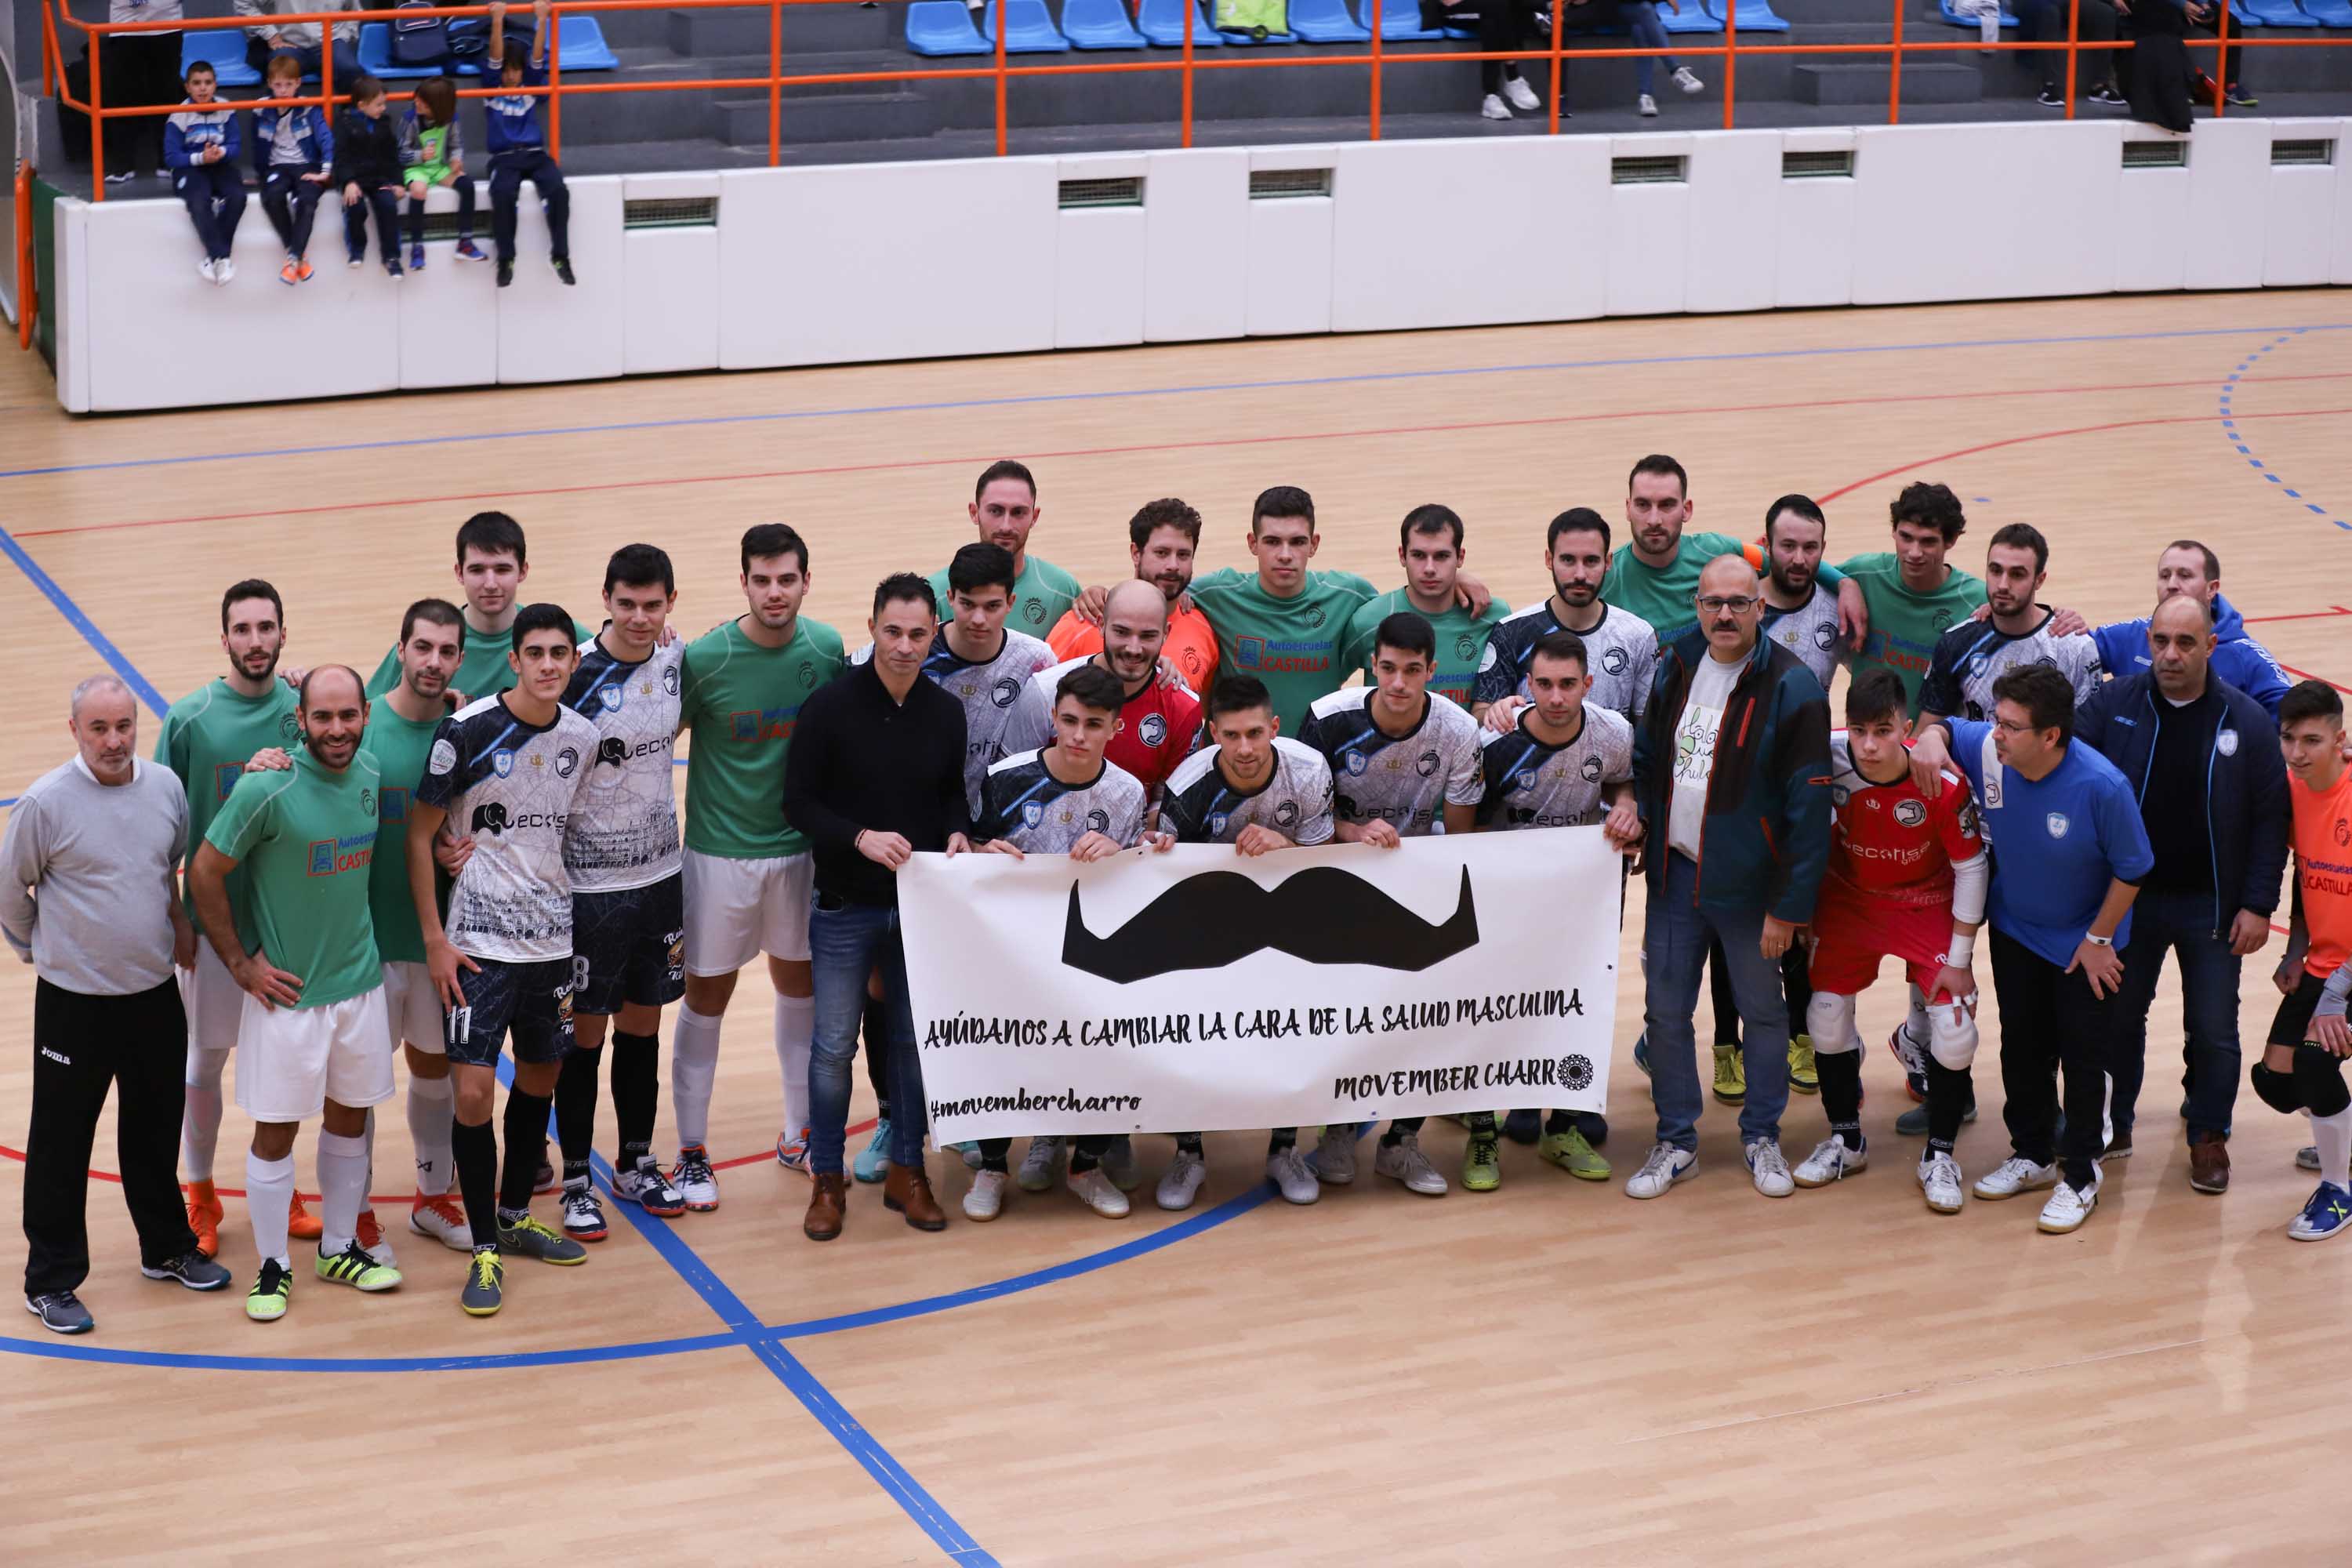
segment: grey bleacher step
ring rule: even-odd
[[[939,107],[919,91],[885,87],[878,90],[829,93],[785,100],[781,107],[782,138],[795,143],[856,142],[929,137],[939,129]],[[764,145],[767,138],[768,101],[764,95],[748,100],[723,100],[715,104],[715,135],[733,145]]]
[[[1820,105],[1885,104],[1888,97],[1893,68],[1885,62],[1844,64],[1810,64],[1795,66],[1790,75],[1795,100]],[[1906,103],[1958,103],[1978,101],[1982,95],[1982,79],[1974,65],[1928,64],[1906,60],[1903,72],[1903,99]]]
[[[903,35],[903,5],[890,4],[866,7],[856,5],[789,5],[782,9],[782,44],[786,54],[882,48]],[[763,8],[724,8],[669,11],[667,38],[675,52],[687,56],[766,55],[770,42],[770,13]]]

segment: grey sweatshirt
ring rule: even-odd
[[[184,847],[188,824],[187,800],[175,774],[143,759],[135,760],[132,780],[120,785],[101,784],[79,755],[29,785],[12,810],[0,846],[0,935],[51,984],[85,995],[132,995],[156,987],[173,976],[174,871]]]

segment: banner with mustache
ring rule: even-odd
[[[1082,866],[1061,857],[917,856],[898,877],[913,1011],[935,1140],[1045,1133],[1165,1131],[1315,1124],[1481,1110],[1601,1108],[1609,1072],[1617,984],[1619,859],[1596,827],[1411,839],[1395,850],[1338,844],[1244,858],[1228,846],[1190,845]]]

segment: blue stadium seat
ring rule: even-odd
[[[1942,19],[1949,25],[1975,31],[1979,27],[1979,18],[1972,16],[1963,16],[1954,10],[1950,0],[1939,0]],[[2005,28],[2019,26],[2019,19],[2005,8],[2001,14],[2000,26]],[[1744,30],[1747,25],[1743,16],[1741,25]]]
[[[1185,6],[1191,0],[1142,0],[1138,25],[1149,42],[1156,47],[1181,47],[1183,40]],[[1206,16],[1194,8],[1193,40],[1194,47],[1223,46],[1226,39],[1216,32]]]
[[[1384,42],[1436,40],[1445,36],[1441,30],[1423,27],[1421,24],[1421,12],[1417,0],[1381,0],[1381,33]],[[1359,21],[1369,29],[1372,18],[1374,0],[1360,0]]]
[[[982,39],[963,0],[913,0],[906,11],[906,43],[911,53],[928,57],[967,56],[991,52],[991,46]]]
[[[259,86],[263,75],[246,62],[246,34],[239,28],[215,29],[192,29],[183,34],[182,75],[200,59],[213,64],[218,87],[226,89]]]
[[[2246,24],[2285,28],[2315,28],[2321,24],[2298,6],[2295,0],[2231,0],[2232,17]]]
[[[1241,47],[1265,47],[1295,44],[1299,41],[1297,36],[1291,32],[1272,32],[1260,38],[1242,30],[1220,30],[1220,35],[1227,44]],[[1213,26],[1215,0],[1203,0],[1203,11]]]
[[[440,65],[406,66],[396,63],[392,57],[390,46],[390,24],[379,22],[362,24],[358,45],[358,58],[361,70],[384,80],[425,79],[446,74]]]
[[[2331,28],[2352,28],[2352,0],[2311,0],[2304,8],[2321,26]]]
[[[1722,30],[1721,21],[1709,14],[1700,0],[1684,0],[1680,12],[1661,9],[1659,16],[1664,30],[1670,35],[1717,33]]]
[[[989,0],[982,14],[982,36],[984,43],[993,49],[998,10],[1001,4],[1006,19],[1007,30],[1005,47],[1007,53],[1066,52],[1071,42],[1058,30],[1043,0]]]
[[[615,70],[619,67],[618,58],[606,41],[594,16],[561,16],[556,42],[558,63],[562,73]],[[487,67],[487,53],[466,56],[453,69],[458,74],[480,74]],[[437,69],[405,68],[402,74],[441,74]],[[363,27],[362,50],[366,47]]]
[[[1131,26],[1122,0],[1065,0],[1059,27],[1076,49],[1109,49],[1145,47],[1146,39]]]
[[[1771,10],[1769,0],[1707,0],[1707,9],[1718,22],[1735,20],[1740,32],[1781,33],[1790,31],[1790,23]],[[1736,13],[1727,17],[1727,5],[1736,5]]]
[[[1349,14],[1341,0],[1290,0],[1288,18],[1293,32],[1303,41],[1317,44],[1369,43],[1371,33]]]

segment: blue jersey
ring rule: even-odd
[[[1953,718],[1948,721],[1955,763],[1965,774],[1980,809],[1983,836],[1991,851],[1993,869],[1987,912],[1990,924],[2053,964],[2067,966],[2097,913],[2112,879],[2138,882],[2155,863],[2138,806],[2122,773],[2087,744],[2070,744],[2059,766],[2040,781],[2030,781],[1998,761],[1992,749],[1992,724]],[[2128,913],[2113,934],[2118,951],[2129,942]]]

